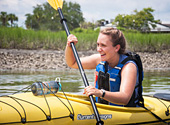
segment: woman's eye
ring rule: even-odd
[[[106,45],[105,44],[101,44],[101,46],[105,47]]]
[[[105,44],[101,44],[97,43],[97,47],[105,47],[106,45]]]

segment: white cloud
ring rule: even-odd
[[[95,0],[72,0],[71,1],[79,3],[84,14],[84,16],[88,21],[101,19],[104,18],[108,19],[109,18],[114,18],[119,14],[130,14],[136,9],[139,11],[143,9],[144,8],[150,7],[155,10],[153,14],[155,17],[155,18],[163,20],[170,20],[170,16],[164,17],[163,19],[163,15],[167,15],[168,14],[170,15],[170,1],[168,0],[161,0],[161,3],[160,0],[113,0],[115,1],[109,0],[101,0],[103,1]],[[66,0],[66,1],[70,1],[71,0]]]
[[[114,18],[119,14],[130,14],[136,9],[139,11],[143,9],[144,8],[150,7],[156,10],[154,11],[153,15],[155,16],[155,19],[160,19],[163,21],[170,21],[170,1],[168,0],[122,0],[97,0],[65,0],[67,1],[76,2],[80,4],[83,14],[87,21],[95,21],[101,19],[109,19]],[[17,16],[19,17],[19,22],[20,26],[25,20],[26,19],[25,14],[30,13],[32,13],[33,9],[33,6],[35,6],[38,4],[42,4],[48,1],[46,0],[0,0],[0,12],[3,11],[7,12],[8,13],[13,13]]]
[[[41,4],[46,2],[46,0],[0,0],[0,12],[3,11],[7,12],[9,15],[9,13],[13,13],[17,16],[19,17],[19,21],[18,22],[19,26],[24,26],[25,18],[26,20],[25,14],[30,13],[32,13],[33,9],[33,6],[36,6],[37,4]]]

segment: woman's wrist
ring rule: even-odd
[[[101,96],[99,97],[104,98],[105,94],[105,90],[103,89],[101,89],[102,94],[101,95]]]

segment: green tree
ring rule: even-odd
[[[32,28],[30,29],[39,29],[39,26],[38,21],[37,21],[35,16],[30,14],[27,14],[25,15],[27,18],[25,22],[26,28],[28,29]]]
[[[101,20],[97,20],[96,23],[97,26],[106,25],[104,23],[107,21],[104,19],[99,19]]]
[[[87,29],[94,29],[95,28],[95,24],[90,22],[84,22],[80,23],[80,28]]]
[[[33,28],[32,27],[32,15],[31,14],[27,14],[25,15],[27,19],[26,18],[25,24],[27,29]]]
[[[8,16],[7,12],[3,12],[3,10],[0,15],[0,19],[2,23],[3,26],[7,26],[8,24],[8,20],[9,16]]]
[[[144,8],[144,9],[140,11],[134,10],[134,14],[129,15],[119,14],[117,17],[116,15],[115,22],[119,23],[118,24],[118,26],[123,27],[130,29],[136,29],[142,31],[146,30],[150,30],[149,27],[149,23],[153,28],[156,27],[155,23],[157,23],[161,20],[155,20],[153,14],[152,14],[154,11],[154,9],[153,9],[149,7],[150,8]]]
[[[45,31],[45,29],[53,31],[60,30],[61,30],[62,27],[61,26],[59,23],[60,23],[60,18],[58,12],[51,7],[48,3],[44,4],[43,5],[44,10],[43,13],[43,17],[41,21],[41,25],[42,23],[41,27],[42,31],[44,29]]]
[[[62,8],[64,15],[65,13],[65,18],[67,19],[68,25],[71,30],[76,28],[80,27],[80,23],[83,22],[84,22],[83,13],[81,12],[80,5],[78,3],[74,3],[70,2],[68,3],[64,1],[63,6],[63,10]]]
[[[18,21],[18,17],[14,14],[9,14],[8,17],[9,15],[8,20],[9,22],[10,20],[11,26],[12,28],[13,24],[15,27],[14,22],[14,21]]]
[[[2,25],[7,27],[7,26],[11,25],[11,27],[14,26],[18,25],[14,23],[14,21],[18,21],[18,17],[14,14],[7,14],[7,12],[3,12],[3,10],[0,14],[0,21],[2,24]],[[10,21],[10,25],[9,23]],[[8,23],[8,21],[9,21],[9,22]]]
[[[142,10],[138,12],[139,11],[135,10],[134,9],[135,15],[134,17],[135,23],[136,28],[142,30],[142,31],[145,30],[150,30],[149,27],[149,23],[154,29],[156,27],[155,23],[157,23],[161,20],[155,20],[153,15],[152,14],[154,11],[154,9],[153,9],[149,7],[150,8],[145,8]]]
[[[117,22],[118,26],[123,27],[124,25],[124,15],[118,14],[115,19],[115,22]]]
[[[43,30],[50,30],[55,31],[63,29],[62,25],[60,23],[60,18],[58,12],[54,9],[47,3],[42,4],[44,5],[36,5],[38,6],[34,7],[33,14],[27,14],[25,15],[27,18],[25,22],[27,28],[32,28],[38,30],[42,29]],[[65,1],[63,1],[63,6],[62,10],[64,15],[67,20],[68,24],[68,26],[71,30],[74,29],[78,27],[80,27],[80,23],[85,21],[84,20],[83,15],[81,11],[80,6],[79,4],[70,2],[68,3]]]

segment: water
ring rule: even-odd
[[[0,71],[0,96],[3,95],[11,94],[34,83],[34,82],[41,81],[54,81],[56,77],[60,77],[63,90],[66,92],[77,94],[82,94],[84,90],[84,84],[81,77],[79,70],[59,70],[57,71]],[[144,72],[145,78],[144,76],[143,87],[143,95],[152,95],[156,93],[170,93],[170,71],[146,71],[148,72]],[[94,85],[94,70],[85,70],[86,75],[90,85]]]

